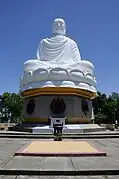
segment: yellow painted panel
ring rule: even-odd
[[[73,95],[85,97],[91,99],[95,97],[96,97],[96,93],[90,92],[86,90],[76,89],[77,88],[62,87],[45,87],[47,88],[43,88],[31,89],[27,90],[21,93],[21,94],[24,98],[28,98],[32,96],[47,95]]]
[[[48,122],[48,118],[25,118],[24,121],[30,123],[47,123]],[[68,123],[87,123],[91,120],[87,118],[88,119],[76,118],[68,118]]]

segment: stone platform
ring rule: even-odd
[[[100,125],[94,124],[68,124],[66,125],[65,125],[63,130],[63,134],[77,134],[82,133],[97,132],[103,132],[107,130],[103,127],[98,126]],[[22,123],[24,124],[17,125],[12,128],[8,129],[12,131],[16,131],[29,132],[35,134],[52,134],[53,132],[53,127],[52,129],[49,125],[45,125],[41,124],[43,125],[36,123]]]
[[[107,130],[103,127],[98,126],[100,125],[94,124],[68,124],[64,126],[63,132],[64,134],[71,133],[69,134],[74,133],[79,133],[94,132],[101,132]],[[53,128],[51,128],[51,127],[47,125],[41,126],[42,125],[38,125],[34,127],[31,127],[32,134],[33,133],[40,133],[38,134],[43,133],[51,133],[53,132]]]
[[[106,156],[106,153],[98,150],[87,142],[83,141],[79,141],[75,142],[71,141],[38,141],[34,141],[29,144],[16,152],[15,151],[15,155],[24,156],[69,156],[67,157],[76,156]]]

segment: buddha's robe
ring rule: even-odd
[[[48,38],[41,40],[41,41],[38,48],[37,53],[37,58],[42,62],[44,61],[46,63],[61,65],[62,64],[67,64],[69,65],[73,63],[73,64],[77,63],[81,61],[81,58],[79,50],[75,41],[74,41],[68,37],[61,35],[57,35],[50,38]]]

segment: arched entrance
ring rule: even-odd
[[[88,114],[89,110],[88,102],[84,99],[83,98],[81,106],[82,110],[86,116]]]
[[[56,98],[55,97],[51,103],[50,108],[50,109],[52,113],[52,114],[56,115],[60,115],[64,113],[66,108],[66,107],[65,103],[63,99],[59,97]]]

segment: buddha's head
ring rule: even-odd
[[[60,18],[58,18],[54,20],[52,26],[52,33],[55,35],[65,35],[66,31],[66,25],[64,20]]]

